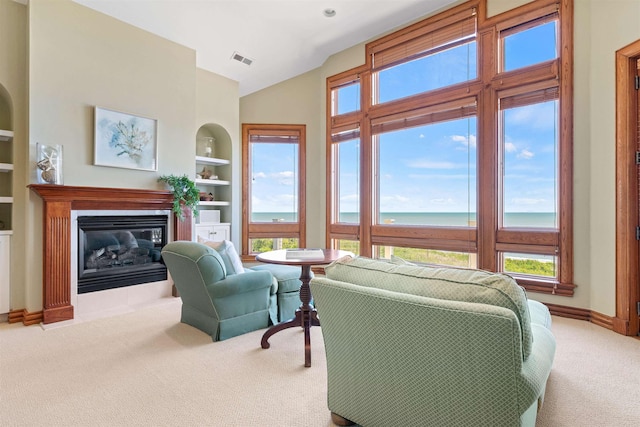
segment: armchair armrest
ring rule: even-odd
[[[244,273],[229,275],[224,279],[214,283],[206,284],[207,290],[212,297],[217,298],[226,297],[234,294],[238,294],[250,292],[264,288],[270,288],[272,284],[272,274],[268,271],[251,271],[247,270]]]

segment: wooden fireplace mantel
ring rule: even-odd
[[[71,302],[71,210],[157,210],[172,209],[173,195],[168,191],[97,187],[89,187],[43,184],[32,184],[27,186],[44,200],[43,213],[43,323],[47,324],[74,318],[74,309]],[[190,210],[184,209],[185,218],[182,222],[173,214],[174,240],[191,240],[192,218]]]

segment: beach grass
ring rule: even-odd
[[[440,266],[446,266],[468,268],[477,268],[477,254],[429,249],[399,247],[379,246],[377,257],[384,259],[389,259],[391,255],[413,263]],[[556,277],[555,263],[536,259],[505,257],[504,264],[504,271],[508,273],[547,277]],[[253,253],[259,253],[274,250],[274,246],[282,249],[291,249],[298,248],[298,239],[294,238],[268,239],[251,239]],[[339,240],[339,249],[351,252],[358,255],[360,251],[359,241]],[[274,245],[274,241],[280,241]]]
[[[477,254],[428,249],[398,247],[380,246],[378,252],[378,258],[388,258],[392,255],[414,263],[441,266],[447,266],[467,268],[477,268]],[[504,264],[504,271],[510,273],[548,277],[556,277],[555,263],[542,260],[522,258],[505,257]],[[353,252],[359,254],[359,242],[355,241],[339,240],[339,249]]]

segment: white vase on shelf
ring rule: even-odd
[[[202,143],[202,156],[207,157],[213,157],[214,149],[215,138],[211,137],[204,137],[201,139]]]

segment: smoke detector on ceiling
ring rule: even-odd
[[[231,58],[232,59],[240,62],[247,65],[251,65],[253,61],[253,60],[250,59],[236,52],[234,52]]]

